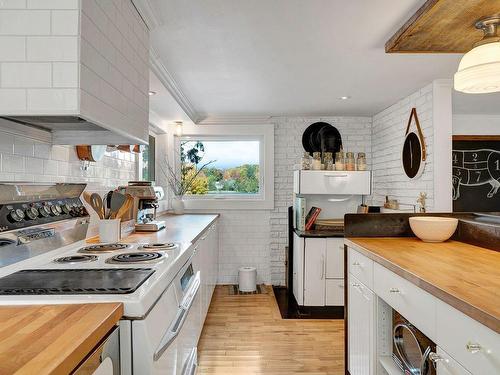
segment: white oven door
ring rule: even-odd
[[[178,324],[179,306],[175,291],[175,286],[171,284],[144,320],[136,320],[132,321],[132,337],[133,375],[172,375],[176,374],[177,362],[177,343],[175,339],[166,341],[171,334],[175,325]]]

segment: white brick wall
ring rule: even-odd
[[[434,190],[433,165],[432,161],[434,156],[433,143],[433,86],[430,84],[401,100],[373,117],[372,133],[373,175],[373,190],[372,203],[379,205],[383,203],[386,195],[399,200],[399,202],[414,205],[420,192],[427,192],[427,208],[432,209],[434,205]],[[414,106],[417,110],[417,114],[425,139],[427,150],[427,161],[422,177],[411,181],[404,173],[401,163],[401,152],[410,112]]]

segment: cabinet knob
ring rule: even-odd
[[[356,287],[356,288],[360,286],[360,284],[354,283],[350,284],[354,287]]]
[[[482,346],[478,343],[468,342],[466,345],[466,347],[467,351],[473,354],[480,352],[482,350]]]
[[[400,290],[397,288],[390,288],[389,291],[391,293],[400,293]]]
[[[351,264],[354,266],[360,266],[362,265],[358,262],[356,261]]]

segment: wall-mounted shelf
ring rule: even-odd
[[[317,171],[313,170],[298,170],[294,172],[294,193],[302,195],[314,194],[325,195],[367,195],[371,194],[371,171],[329,171],[321,170]]]

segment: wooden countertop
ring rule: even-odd
[[[0,306],[0,374],[35,374],[39,375],[48,374],[69,374],[100,341],[119,320],[123,313],[123,305],[119,303],[104,303],[102,304],[77,304],[4,306]]]
[[[456,241],[448,241],[441,243],[426,243],[416,238],[348,238],[345,242],[371,259],[387,268],[467,315],[500,334],[500,252],[486,249]]]

